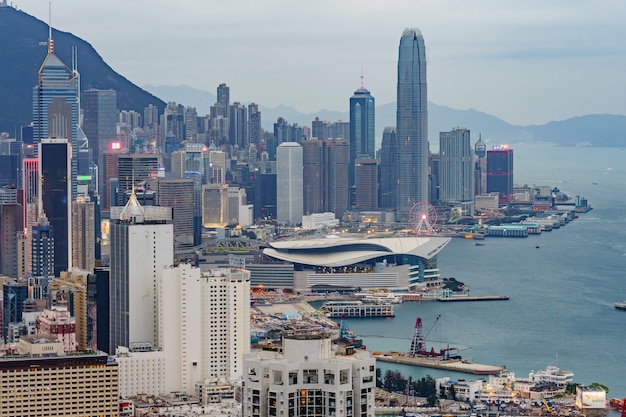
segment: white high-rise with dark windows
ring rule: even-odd
[[[294,225],[302,222],[303,210],[303,149],[297,142],[282,142],[277,149],[277,223]]]
[[[426,61],[424,39],[419,29],[415,28],[404,29],[399,46],[397,97],[396,152],[397,164],[395,188],[395,199],[396,219],[401,220],[406,220],[412,206],[416,203],[429,201],[428,153],[427,96]]]
[[[109,316],[110,327],[109,332],[109,353],[113,353],[118,346],[134,347],[139,344],[153,348],[158,348],[157,304],[156,300],[158,282],[164,267],[173,265],[173,244],[174,240],[172,220],[172,208],[168,207],[150,206],[142,207],[137,200],[136,195],[132,193],[126,207],[111,207],[111,223],[110,227],[111,239],[109,299],[110,299]]]
[[[439,200],[442,202],[454,203],[463,202],[471,202],[474,198],[474,171],[473,154],[470,139],[470,130],[463,128],[455,128],[449,132],[440,132],[440,157],[438,179],[439,177]]]

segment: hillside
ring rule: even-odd
[[[48,24],[12,7],[0,7],[0,54],[2,61],[0,68],[0,132],[9,132],[13,135],[20,126],[30,123],[32,116],[32,92],[37,83],[37,73],[47,53]],[[143,113],[143,108],[152,103],[162,109],[166,106],[162,100],[143,90],[113,70],[88,43],[67,32],[53,30],[53,37],[55,44],[55,53],[67,65],[71,67],[72,57],[72,47],[76,46],[78,67],[81,78],[81,90],[94,89],[113,89],[118,91],[118,108],[133,110]]]

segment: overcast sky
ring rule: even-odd
[[[473,109],[492,114],[514,124],[539,124],[581,115],[601,113],[626,114],[626,0],[285,0],[112,0],[106,1],[52,0],[52,23],[55,28],[72,33],[90,43],[113,69],[138,85],[185,85],[215,93],[217,84],[224,82],[230,86],[231,101],[256,102],[268,107],[288,105],[307,113],[323,109],[347,111],[349,98],[360,85],[361,72],[378,105],[395,101],[396,93],[398,44],[403,30],[408,27],[419,27],[425,39],[427,60],[428,100],[457,109]],[[24,0],[12,4],[47,23],[49,0]]]

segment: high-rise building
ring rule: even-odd
[[[349,178],[349,188],[355,187],[355,161],[358,159],[370,159],[375,157],[375,99],[363,85],[363,77],[361,77],[361,86],[350,99],[350,155]]]
[[[84,271],[93,272],[95,265],[96,227],[95,220],[95,203],[91,201],[89,196],[82,195],[77,197],[72,206],[72,266]]]
[[[242,376],[242,356],[249,351],[250,318],[250,272],[241,268],[215,269],[206,272],[182,263],[176,266],[166,267],[158,284],[158,322],[160,339],[158,351],[141,351],[124,348],[117,349],[115,359],[119,362],[120,376],[120,396],[134,396],[142,393],[153,395],[165,392],[179,392],[199,395],[201,403],[211,402],[206,396],[207,385],[220,385],[223,390],[216,395],[218,401],[222,398],[234,398],[235,387],[229,382]]]
[[[310,139],[303,142],[303,180],[304,190],[303,201],[305,214],[333,212],[339,220],[348,208],[349,194],[348,182],[349,144],[347,140],[335,140],[331,139],[323,140]]]
[[[16,188],[6,188],[0,188],[0,274],[8,276],[12,278],[17,278],[18,274],[17,254],[18,246],[18,231],[23,231],[23,211],[21,205],[17,203],[20,199]]]
[[[157,197],[159,206],[172,207],[173,211],[173,216],[174,252],[176,255],[192,253],[194,245],[194,183],[193,179],[184,179],[159,179],[158,184]]]
[[[510,202],[511,195],[513,194],[513,150],[506,145],[502,145],[487,151],[487,193],[499,192],[499,204],[506,204]]]
[[[193,384],[208,378],[221,378],[234,379],[241,376],[243,356],[250,348],[250,272],[241,268],[215,269],[205,272],[186,264],[181,264],[176,267],[167,267],[159,284],[159,296],[160,300],[159,321],[163,329],[159,346],[171,360],[179,362],[182,377],[187,375],[186,392],[194,392]],[[194,360],[198,362],[195,370],[193,364]]]
[[[248,126],[249,124],[248,132],[249,138],[247,143],[258,145],[261,143],[262,133],[261,117],[261,113],[259,110],[258,104],[252,103],[248,105]]]
[[[11,282],[7,284],[4,284],[2,294],[3,298],[2,319],[2,334],[3,340],[7,340],[7,335],[10,323],[14,323],[21,322],[24,309],[24,302],[28,297],[28,285],[20,283]],[[4,403],[5,401],[0,402]]]
[[[135,195],[131,192],[131,196],[125,207],[111,207],[110,241],[109,330],[109,352],[114,352],[118,346],[132,347],[137,343],[146,343],[155,348],[159,339],[156,323],[157,312],[156,289],[163,267],[173,265],[173,240],[172,209],[168,207],[151,206],[143,207],[139,204]]]
[[[356,159],[355,164],[355,191],[354,208],[358,210],[378,210],[378,167],[376,159]]]
[[[248,126],[247,108],[239,102],[234,102],[229,108],[229,141],[232,146],[236,146],[238,150],[243,150],[247,148],[248,142],[248,134],[247,130]]]
[[[54,229],[43,213],[36,224],[32,226],[32,252],[31,261],[32,263],[31,270],[34,277],[50,278],[55,276],[54,273],[55,246]]]
[[[103,198],[101,207],[105,210],[107,210],[112,206],[118,205],[117,200],[117,192],[112,192],[111,181],[113,179],[117,179],[119,175],[119,156],[124,153],[121,148],[121,144],[117,143],[113,147],[121,149],[112,149],[111,147],[103,152],[103,164],[100,171],[100,175],[103,179],[102,184],[103,191],[101,194]]]
[[[285,334],[283,338],[283,355],[247,354],[244,361],[244,376],[242,402],[242,417],[290,416],[294,417],[305,416],[319,417],[334,416],[374,417],[376,373],[375,358],[351,352],[343,356],[332,352],[330,335],[317,332],[308,334]]]
[[[113,90],[106,90],[90,89],[84,91],[81,96],[81,106],[83,110],[83,115],[82,124],[83,130],[88,139],[89,148],[92,152],[94,161],[100,166],[102,166],[102,153],[109,148],[110,143],[116,142],[117,136],[117,126],[119,111],[117,107],[117,91]]]
[[[43,140],[49,138],[59,138],[66,139],[70,146],[72,157],[67,161],[71,163],[70,175],[66,175],[71,192],[70,196],[76,195],[77,179],[79,111],[79,77],[77,71],[69,68],[55,55],[52,37],[50,28],[47,55],[38,72],[38,84],[33,89],[33,140],[37,152],[41,150],[36,146]]]
[[[0,154],[0,187],[8,186],[11,187],[19,187],[20,185],[21,178],[19,178],[20,168],[20,154]]]
[[[118,185],[117,206],[124,206],[128,200],[129,196],[133,189],[137,184],[142,184],[149,181],[155,181],[158,175],[159,159],[157,155],[153,154],[119,154],[118,159]]]
[[[455,128],[449,132],[440,132],[439,159],[439,170],[438,174],[439,184],[439,201],[451,203],[470,202],[474,200],[474,167],[472,149],[470,139],[470,130],[463,128]]]
[[[396,204],[395,193],[397,182],[397,171],[398,167],[396,159],[396,131],[395,127],[385,127],[383,134],[380,153],[379,176],[379,207],[383,209],[394,209]]]
[[[479,138],[474,147],[474,153],[476,157],[475,168],[475,195],[478,195],[486,193],[487,185],[486,187],[487,175],[486,176],[487,169],[486,150],[486,146],[482,139],[479,133]]]
[[[67,139],[48,139],[39,140],[39,174],[40,180],[38,185],[39,189],[39,214],[44,213],[54,230],[54,255],[55,259],[54,266],[54,275],[59,276],[60,272],[69,270],[72,265],[72,232],[71,213],[72,199],[71,184],[69,180],[71,171],[71,146]]]
[[[281,224],[289,224],[294,225],[302,222],[303,208],[303,149],[297,142],[282,142],[277,149],[277,221]]]
[[[0,387],[4,387],[0,404],[0,416],[34,417],[44,415],[53,417],[105,416],[110,417],[118,416],[119,398],[118,365],[103,352],[77,353],[69,356],[64,353],[62,343],[56,338],[33,335],[21,337],[19,341],[18,354],[7,359],[0,357]]]
[[[396,154],[397,177],[395,195],[396,218],[400,220],[408,220],[409,211],[414,204],[421,202],[428,202],[428,161],[427,90],[426,61],[424,39],[418,28],[404,29],[399,46],[397,95]]]
[[[23,178],[22,182],[23,186],[23,200],[22,204],[24,211],[24,228],[27,229],[33,225],[37,221],[38,213],[38,184],[39,180],[38,165],[38,158],[24,158],[23,163],[23,168],[22,172]]]
[[[222,228],[228,225],[229,221],[228,217],[229,213],[228,207],[229,203],[228,194],[228,184],[207,184],[202,186],[202,223],[205,228]]]

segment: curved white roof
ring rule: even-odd
[[[403,254],[412,255],[426,259],[430,259],[437,255],[449,242],[452,238],[444,237],[394,237],[392,238],[366,239],[355,238],[311,239],[269,242],[269,247],[264,249],[263,253],[274,258],[290,262],[318,266],[338,267],[350,265],[370,259],[395,254]]]

